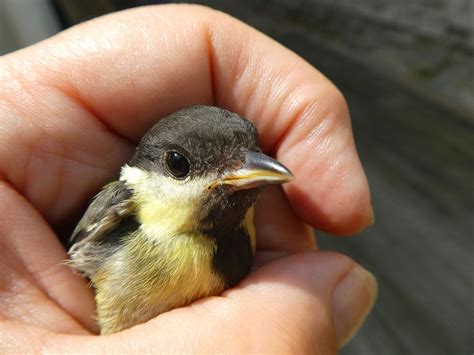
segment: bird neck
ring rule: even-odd
[[[253,223],[253,208],[250,208],[241,224],[237,228],[223,232],[223,230],[212,230],[205,233],[208,237],[215,240],[216,246],[212,262],[213,269],[222,277],[225,283],[226,287],[232,287],[239,283],[250,271],[253,257],[255,250],[255,229]]]

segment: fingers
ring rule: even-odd
[[[318,252],[295,255],[275,261],[253,273],[237,288],[229,290],[221,297],[207,298],[188,307],[165,313],[147,323],[107,337],[58,337],[50,342],[53,351],[80,349],[84,352],[116,351],[180,353],[292,353],[335,354],[340,346],[346,342],[359,327],[374,303],[376,296],[376,282],[373,276],[349,259],[339,254]]]
[[[225,15],[202,7],[174,5],[137,9],[104,17],[81,25],[36,46],[5,57],[0,65],[0,74],[8,84],[3,87],[0,96],[6,102],[4,115],[8,131],[0,149],[0,169],[20,191],[24,191],[35,206],[53,222],[63,218],[102,182],[109,178],[130,152],[129,140],[135,142],[159,117],[192,104],[215,104],[243,114],[254,121],[260,132],[265,151],[272,152],[296,174],[296,181],[285,187],[291,204],[299,216],[313,226],[339,233],[353,233],[371,222],[372,216],[368,186],[354,146],[346,105],[337,89],[315,69],[296,55],[255,30]],[[9,155],[13,146],[21,159],[13,162]],[[45,177],[52,170],[60,177],[49,180]],[[116,134],[114,142],[111,131]]]
[[[333,352],[348,341],[360,326],[374,304],[376,297],[376,281],[370,273],[346,257],[335,253],[318,252],[314,253],[298,254],[275,261],[258,270],[243,282],[238,289],[228,291],[226,296],[232,300],[234,309],[249,324],[253,324],[254,329],[250,329],[249,333],[255,332],[257,337],[268,336],[266,347],[275,344],[275,338],[282,337],[290,347],[284,352],[295,353],[311,353],[324,354]],[[259,333],[256,328],[261,328],[262,319],[265,319],[265,331]]]
[[[295,174],[296,180],[284,186],[292,206],[300,217],[313,226],[339,234],[351,234],[371,224],[373,219],[368,185],[354,145],[347,105],[341,94],[333,84],[318,71],[294,53],[254,30],[230,18],[211,24],[211,40],[213,51],[212,61],[215,102],[252,119],[259,130],[264,150],[272,152]]]
[[[0,323],[9,320],[42,327],[53,331],[77,334],[88,334],[87,328],[92,330],[96,328],[94,318],[94,304],[91,292],[86,286],[86,282],[77,275],[73,275],[72,270],[63,264],[67,257],[63,248],[49,227],[33,208],[16,192],[7,185],[0,182],[0,267],[2,271],[0,275]]]
[[[257,236],[257,249],[268,251],[283,251],[287,253],[316,250],[316,241],[312,229],[298,218],[292,210],[286,197],[281,187],[269,187],[262,195],[259,199],[256,206],[255,221]]]

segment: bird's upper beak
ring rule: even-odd
[[[286,167],[274,159],[262,153],[247,151],[245,155],[245,164],[241,167],[226,174],[218,183],[220,185],[224,185],[231,186],[237,190],[254,188],[259,186],[271,184],[281,184],[293,180],[294,176]]]

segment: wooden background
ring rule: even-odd
[[[376,216],[376,225],[355,238],[337,238],[318,233],[320,247],[346,253],[364,265],[376,275],[380,284],[380,295],[374,311],[357,337],[343,350],[341,354],[472,354],[474,349],[473,322],[473,219],[474,65],[474,6],[472,0],[290,0],[230,1],[204,0],[199,2],[230,13],[266,33],[298,53],[335,82],[347,98],[351,111],[357,145],[371,185]],[[55,0],[54,4],[60,13],[65,27],[104,13],[132,6],[159,2],[150,0],[112,0],[88,1]]]

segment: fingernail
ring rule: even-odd
[[[340,347],[344,346],[354,335],[361,326],[367,316],[375,303],[377,296],[377,282],[374,276],[362,267],[357,265],[339,282],[334,291],[332,297],[332,302],[333,320],[338,341]]]

